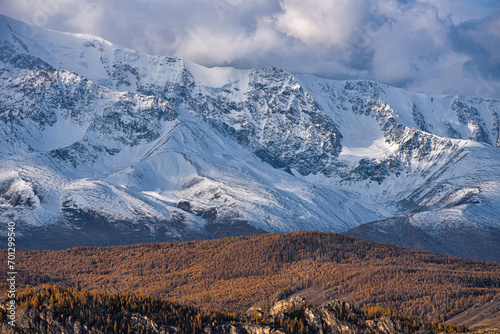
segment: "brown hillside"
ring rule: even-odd
[[[258,302],[271,302],[301,290],[325,293],[330,298],[340,298],[365,308],[378,304],[409,314],[442,321],[459,313],[478,302],[485,302],[500,293],[500,265],[420,252],[332,233],[302,232],[287,234],[273,234],[176,243],[145,244],[96,248],[82,247],[59,251],[18,251],[18,279],[24,284],[36,285],[47,283],[111,292],[131,291],[169,298],[175,301],[216,310],[243,311]]]
[[[476,304],[462,313],[456,316],[449,320],[450,323],[465,325],[472,329],[488,328],[492,329],[495,328],[500,332],[500,294],[493,299],[489,301],[484,304]]]

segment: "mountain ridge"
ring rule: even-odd
[[[177,58],[145,55],[133,50],[121,48],[97,37],[62,33],[31,27],[3,16],[0,20],[0,73],[2,89],[0,104],[3,138],[0,167],[3,176],[0,185],[1,221],[17,220],[28,247],[68,247],[76,245],[99,245],[112,244],[136,242],[199,239],[228,235],[309,230],[344,232],[366,223],[427,213],[425,220],[413,220],[424,231],[422,238],[438,233],[442,222],[455,222],[446,233],[458,233],[462,224],[473,224],[479,234],[495,235],[500,228],[498,204],[500,200],[500,131],[498,118],[499,100],[454,96],[430,96],[412,93],[369,81],[337,81],[291,74],[277,68],[242,70],[227,68],[207,68]],[[75,245],[67,238],[58,246],[53,236],[62,232],[78,241]],[[490,256],[482,251],[470,252],[475,259]],[[500,245],[492,244],[491,254],[500,254]],[[94,228],[99,230],[99,242],[91,239]],[[400,237],[394,236],[386,242],[395,242]],[[40,241],[35,240],[36,233],[41,233]]]

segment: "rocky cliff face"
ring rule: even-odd
[[[106,334],[106,332],[94,328],[86,324],[76,317],[70,316],[64,321],[58,320],[51,311],[47,311],[41,312],[36,309],[19,309],[16,315],[15,328],[4,322],[0,322],[0,332],[7,334],[19,333],[26,334],[59,334],[63,333],[70,334]],[[181,333],[176,327],[170,326],[159,326],[153,321],[147,317],[137,314],[131,315],[130,323],[132,327],[138,328],[146,328],[151,333],[168,334]]]
[[[203,333],[212,334],[270,334],[299,333],[361,333],[406,333],[404,327],[398,319],[392,316],[388,316],[367,320],[359,309],[343,301],[335,300],[316,307],[299,297],[293,297],[287,300],[280,301],[271,307],[267,320],[262,324],[263,315],[260,308],[249,309],[249,314],[254,314],[252,321],[245,323],[225,323],[208,325],[203,329]],[[51,311],[45,311],[41,312],[36,309],[22,309],[18,311],[16,323],[17,331],[4,322],[0,323],[1,333],[48,334],[64,333],[71,334],[104,334],[103,332],[89,326],[76,317],[70,316],[63,321],[57,319]],[[166,334],[171,333],[180,333],[179,329],[174,326],[161,325],[146,316],[138,314],[133,314],[130,319],[131,324],[137,328],[143,328],[150,333]],[[419,328],[421,333],[428,333],[424,328]]]
[[[466,224],[474,224],[485,236],[500,230],[500,150],[499,101],[455,96],[431,96],[411,93],[374,82],[360,81],[336,81],[290,74],[276,68],[241,70],[230,68],[205,68],[182,59],[146,55],[116,46],[97,37],[67,34],[32,27],[28,36],[24,24],[1,16],[0,21],[0,222],[17,221],[24,246],[58,248],[79,245],[101,245],[147,241],[187,240],[231,235],[308,230],[343,232],[366,223],[426,213],[426,219],[412,219],[410,223],[427,233],[440,234],[442,222],[447,222],[446,234],[453,236]],[[385,241],[394,242],[400,237],[390,236]],[[475,252],[474,258],[484,258],[482,252]]]

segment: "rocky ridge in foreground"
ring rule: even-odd
[[[255,307],[249,309],[247,315],[225,314],[213,313],[208,317],[189,307],[174,305],[180,310],[184,310],[189,315],[179,318],[167,312],[162,321],[155,311],[142,305],[142,311],[130,313],[128,308],[121,306],[121,311],[115,314],[110,312],[113,307],[118,307],[119,303],[101,308],[92,308],[92,313],[101,313],[108,318],[103,325],[95,321],[96,315],[85,315],[86,310],[80,310],[80,316],[72,310],[58,306],[60,301],[52,295],[50,301],[46,301],[37,308],[19,309],[16,315],[16,328],[7,324],[5,300],[0,307],[1,318],[0,332],[7,334],[16,333],[35,334],[57,334],[61,333],[74,334],[139,333],[153,333],[164,334],[168,333],[245,334],[324,333],[430,333],[447,330],[466,331],[465,328],[425,322],[419,319],[411,319],[398,315],[384,315],[379,311],[362,311],[344,301],[335,300],[316,306],[298,296],[276,302],[270,309]],[[190,316],[191,323],[184,322]],[[93,302],[91,297],[88,302]]]

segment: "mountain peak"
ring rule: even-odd
[[[473,224],[477,232],[492,235],[500,228],[499,216],[500,104],[498,100],[415,94],[371,81],[360,80],[338,81],[292,74],[275,67],[250,70],[227,68],[208,68],[174,57],[152,56],[117,46],[94,36],[63,33],[32,27],[37,37],[22,32],[29,26],[2,16],[0,28],[6,32],[0,41],[0,113],[1,125],[0,198],[2,221],[20,220],[27,239],[35,238],[36,233],[47,233],[48,240],[59,232],[78,235],[74,242],[90,243],[85,237],[98,230],[103,237],[97,244],[158,240],[181,240],[250,233],[313,230],[343,232],[365,223],[425,215],[426,219],[412,219],[412,224],[421,226],[424,238],[433,238],[445,223],[459,230]],[[426,228],[424,222],[432,221],[436,228]],[[52,241],[35,247],[50,247]]]

